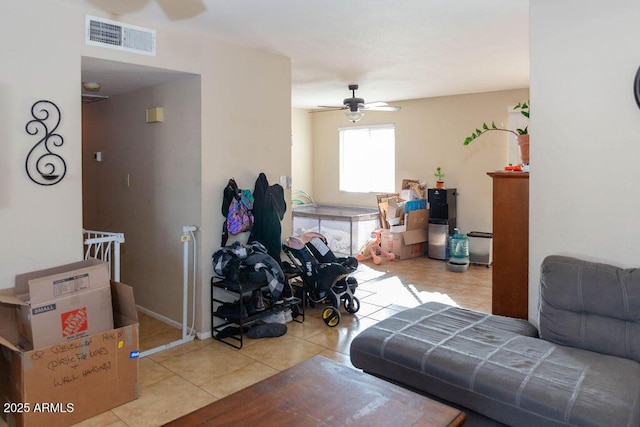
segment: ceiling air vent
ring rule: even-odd
[[[85,40],[86,44],[90,45],[110,48],[154,56],[156,55],[156,34],[155,30],[145,28],[87,15],[86,17]]]

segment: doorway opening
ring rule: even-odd
[[[193,288],[201,281],[196,267],[190,275],[190,288],[184,296],[184,264],[194,265],[194,253],[199,252],[193,231],[184,231],[185,226],[197,226],[201,221],[201,84],[199,75],[83,56],[82,69],[83,94],[87,82],[99,85],[99,90],[92,93],[93,97],[85,97],[82,105],[83,225],[85,229],[122,233],[125,241],[121,248],[121,281],[133,287],[140,320],[141,354],[156,349],[163,349],[180,338],[185,319],[189,319],[189,327],[194,330]],[[185,240],[193,245],[189,253],[184,252]],[[188,314],[184,312],[184,300],[189,300]]]

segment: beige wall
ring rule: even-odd
[[[530,292],[529,313],[536,313],[539,296],[539,271],[542,260],[549,254],[563,254],[625,266],[639,267],[640,228],[638,224],[640,175],[639,159],[640,111],[634,100],[632,83],[640,62],[637,53],[637,41],[640,37],[640,28],[637,23],[640,12],[640,3],[634,0],[623,0],[612,2],[567,0],[560,2],[552,0],[531,1],[531,100],[532,104],[531,147],[532,166],[530,200]]]
[[[291,167],[292,173],[292,191],[303,191],[308,194],[313,195],[313,159],[312,126],[312,115],[309,110],[299,109],[292,109],[292,163]]]
[[[182,243],[180,239],[183,225],[200,224],[201,169],[200,164],[201,139],[200,76],[183,79],[113,97],[108,100],[83,106],[83,176],[84,226],[89,229],[123,232],[127,239],[121,259],[121,281],[134,284],[136,303],[147,309],[177,321],[181,320],[181,304],[175,304],[182,299],[183,269]],[[162,106],[165,120],[161,123],[145,123],[145,109]],[[98,163],[92,159],[95,151],[102,151],[103,161]],[[129,185],[125,184],[128,175]]]
[[[528,89],[515,90],[413,100],[393,103],[402,107],[400,112],[366,112],[364,118],[352,125],[341,111],[313,113],[313,141],[314,157],[313,180],[313,196],[317,202],[361,206],[376,206],[375,194],[352,193],[340,192],[338,167],[339,153],[339,128],[343,127],[393,123],[396,129],[396,165],[389,165],[382,157],[378,164],[371,165],[371,173],[382,167],[396,167],[396,189],[400,189],[402,179],[407,178],[423,180],[432,188],[435,184],[434,172],[438,164],[444,169],[446,187],[458,188],[458,225],[462,232],[476,231],[492,231],[491,214],[492,182],[485,172],[502,169],[508,163],[508,139],[510,134],[503,132],[490,132],[468,146],[463,146],[462,142],[470,133],[484,122],[508,123],[508,108],[528,98]]]
[[[2,61],[0,77],[0,169],[3,173],[0,182],[0,288],[13,287],[15,274],[77,261],[82,257],[82,227],[80,147],[80,56],[78,52],[77,31],[82,28],[64,24],[75,17],[81,21],[82,15],[75,14],[72,8],[54,2],[8,0],[0,3],[0,25],[5,35],[0,43],[0,57]],[[29,151],[43,135],[31,136],[25,132],[25,124],[32,119],[30,109],[35,102],[43,99],[52,101],[61,109],[62,117],[57,132],[64,137],[64,144],[53,151],[63,157],[67,165],[66,177],[54,186],[40,186],[30,181],[25,172],[25,160]],[[61,17],[63,22],[56,22],[56,17]]]
[[[198,218],[201,227],[200,276],[197,292],[197,330],[206,333],[209,329],[211,254],[220,246],[222,189],[229,177],[235,176],[243,186],[252,189],[258,172],[265,172],[271,183],[278,182],[278,176],[291,176],[291,154],[290,59],[228,44],[190,32],[157,27],[158,56],[150,57],[84,45],[83,33],[85,12],[100,16],[99,12],[47,0],[6,0],[0,7],[0,25],[10,37],[0,42],[0,57],[5,58],[0,76],[1,113],[0,118],[0,163],[4,172],[0,187],[0,217],[2,244],[0,252],[0,287],[12,287],[15,274],[78,260],[82,257],[82,207],[80,69],[81,55],[189,72],[201,75],[201,126],[202,148],[200,155],[201,206]],[[28,180],[23,169],[24,159],[33,139],[24,132],[31,105],[42,98],[55,101],[64,113],[59,132],[65,136],[65,145],[60,148],[68,166],[67,177],[59,184],[49,188],[36,185]],[[149,27],[144,22],[131,23]]]

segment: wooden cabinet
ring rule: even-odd
[[[529,173],[517,172],[489,172],[488,174],[493,180],[493,260],[492,295],[492,314],[528,319],[528,261],[529,227]]]

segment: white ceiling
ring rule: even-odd
[[[351,96],[346,86],[351,82],[361,85],[357,95],[368,101],[394,101],[457,94],[529,87],[529,0],[192,0],[60,0],[108,12],[115,21],[123,16],[146,27],[170,25],[208,34],[229,42],[291,57],[292,71],[292,106],[300,108],[313,108],[319,105],[342,105],[342,99]],[[89,77],[107,82],[113,94],[143,84],[173,78],[177,75],[160,69],[142,79],[138,73],[148,71],[141,67],[84,59],[83,64],[83,80]],[[184,14],[196,15],[190,18],[183,18]]]

